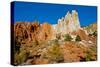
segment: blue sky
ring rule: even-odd
[[[95,6],[84,6],[74,5],[62,4],[58,5],[60,4],[49,4],[45,3],[45,4],[40,3],[26,2],[20,2],[16,1],[18,2],[14,2],[14,23],[19,21],[26,22],[32,22],[36,20],[40,22],[41,23],[47,22],[51,24],[56,24],[59,18],[64,17],[68,11],[76,10],[78,13],[81,26],[85,26],[90,24],[94,22],[97,22],[97,7]]]

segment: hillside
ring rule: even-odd
[[[17,65],[35,64],[51,64],[58,63],[75,62],[92,61],[98,60],[97,59],[97,23],[90,24],[90,25],[85,27],[81,27],[78,15],[78,12],[75,10],[74,9],[71,13],[69,12],[68,11],[64,18],[63,16],[60,20],[59,18],[57,24],[53,25],[48,22],[43,22],[45,23],[41,24],[38,22],[37,21],[33,22],[16,22],[14,25],[14,39],[15,43],[14,52],[14,64]]]

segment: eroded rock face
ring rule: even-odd
[[[80,29],[79,28],[76,32],[76,34],[80,36],[81,40],[85,40],[88,41],[89,39],[88,35],[86,34],[84,30]]]
[[[25,23],[27,22],[16,22],[14,26],[14,30],[15,36],[17,39],[20,39],[21,43],[26,43],[37,39],[37,34],[39,30],[40,25],[39,24],[38,22],[31,23],[29,22]]]
[[[63,55],[64,59],[64,62],[74,62],[85,61],[89,61],[87,60],[91,58],[89,57],[87,56],[91,56],[92,61],[93,60],[96,60],[96,53],[91,51],[91,48],[90,50],[91,47],[86,47],[76,42],[65,42],[65,44],[63,45],[61,45]],[[88,44],[87,43],[87,45],[88,45]],[[95,57],[95,58],[94,59],[94,57]]]
[[[67,13],[64,18],[63,16],[61,19],[58,19],[58,23],[56,27],[57,33],[61,33],[65,34],[73,32],[80,28],[80,24],[78,14],[75,10],[72,10],[72,14],[69,12],[67,12]]]
[[[52,37],[54,32],[53,31],[52,25],[48,23],[44,23],[42,24],[41,24],[38,36],[39,41],[40,40],[50,40]]]
[[[15,23],[14,27],[15,37],[22,40],[20,41],[23,43],[30,42],[36,40],[47,40],[52,38],[53,32],[52,26],[50,24],[46,23],[40,25],[38,22],[29,23],[23,22],[19,22]]]
[[[30,23],[26,22],[28,23],[24,22],[19,22],[15,23],[15,33],[16,35],[15,36],[19,38],[20,37],[24,43],[25,42],[27,41],[28,42],[35,40],[51,40],[56,38],[56,34],[61,33],[61,35],[68,34],[74,32],[75,32],[79,29],[81,28],[80,25],[79,18],[78,17],[78,13],[74,10],[73,9],[72,14],[69,12],[67,12],[67,13],[64,18],[63,16],[61,19],[58,19],[58,23],[54,25],[48,24],[50,23],[44,22],[43,24],[39,24],[39,22],[34,22],[32,23],[28,22]],[[83,34],[85,35],[85,33],[81,31],[80,30],[78,34],[80,35]],[[81,37],[84,39],[82,36]]]

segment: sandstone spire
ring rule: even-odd
[[[66,15],[65,16],[65,17],[60,18],[62,19],[58,19],[58,23],[56,27],[57,29],[56,28],[57,33],[63,33],[64,34],[73,32],[79,29],[80,28],[80,24],[78,14],[76,10],[72,10],[72,13],[71,13],[68,11]]]

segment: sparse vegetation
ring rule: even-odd
[[[60,33],[56,35],[55,36],[53,40],[52,37],[53,32],[52,31],[51,33],[52,29],[50,25],[49,24],[49,28],[47,23],[46,25],[45,23],[44,28],[43,30],[42,28],[38,31],[39,30],[37,29],[41,27],[38,27],[37,23],[35,23],[35,24],[29,25],[33,27],[32,29],[28,29],[28,31],[27,32],[23,32],[26,31],[28,26],[25,26],[27,28],[22,27],[22,28],[19,32],[19,28],[17,27],[15,28],[18,28],[17,31],[19,34],[17,35],[16,33],[16,36],[14,40],[15,40],[14,55],[14,64],[17,65],[22,65],[26,63],[27,64],[40,64],[55,63],[70,62],[89,61],[93,61],[97,59],[97,50],[96,39],[95,39],[97,35],[97,31],[92,31],[92,32],[91,34],[90,27],[87,27],[87,28],[89,31],[88,35],[86,36],[89,36],[89,41],[87,40],[88,38],[85,40],[84,36],[86,35],[82,36],[79,36],[79,34],[81,35],[81,33],[78,34],[74,33],[74,32],[69,34],[65,34],[65,35],[61,33]],[[74,35],[72,39],[72,35],[74,34],[75,34],[75,37]],[[96,41],[91,41],[94,40]],[[21,25],[23,26],[25,25]],[[85,34],[84,32],[83,34]]]
[[[15,41],[15,45],[14,52],[19,52],[21,44],[21,40],[19,40],[16,36]]]
[[[97,31],[94,31],[93,34],[95,36],[97,36]]]
[[[92,58],[93,56],[91,51],[88,51],[86,52],[85,61],[92,61],[93,59]]]
[[[72,38],[69,34],[65,34],[64,37],[64,41],[71,41],[72,39]]]
[[[79,35],[77,35],[75,41],[81,41],[81,39]]]
[[[19,53],[15,53],[14,60],[15,58],[15,65],[23,64],[27,58],[27,55],[25,50],[20,50],[20,52]]]
[[[86,55],[85,60],[87,61],[91,61],[92,59],[91,58],[91,54],[88,52]]]
[[[51,46],[50,47],[48,50],[47,55],[48,59],[52,62],[50,63],[55,62],[56,62],[56,63],[62,60],[63,60],[63,56],[62,53],[61,55],[60,46],[56,44]]]

